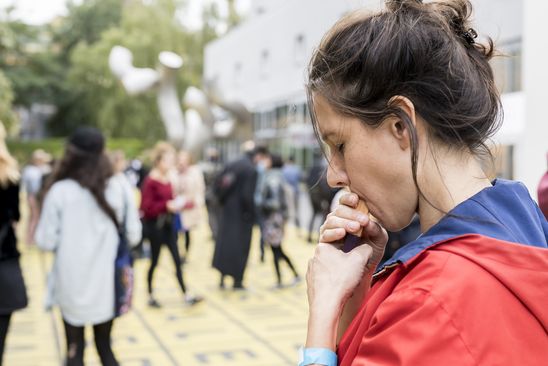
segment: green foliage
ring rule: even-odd
[[[159,52],[167,50],[172,51],[182,56],[184,61],[183,67],[178,75],[177,88],[181,97],[185,89],[190,85],[200,86],[203,67],[203,45],[217,36],[211,27],[215,24],[216,13],[207,12],[207,25],[200,32],[189,32],[176,20],[176,14],[179,4],[172,0],[163,0],[146,4],[139,1],[127,2],[122,11],[119,23],[102,32],[98,40],[94,42],[81,41],[71,50],[70,61],[71,66],[67,76],[67,84],[72,93],[69,102],[61,110],[56,121],[52,121],[52,127],[57,126],[56,133],[71,130],[74,126],[84,122],[101,128],[108,137],[132,136],[151,141],[165,138],[165,131],[157,108],[155,91],[139,95],[128,96],[121,84],[112,75],[108,66],[108,55],[114,45],[121,45],[131,50],[135,67],[157,67]]]
[[[13,94],[10,81],[6,78],[4,74],[0,71],[0,121],[4,126],[9,135],[14,128],[17,120],[15,115],[12,110]]]
[[[216,38],[219,26],[224,20],[220,19],[216,6],[212,3],[204,10],[202,30],[189,31],[179,22],[177,14],[184,9],[184,1],[178,0],[132,1],[110,0],[85,0],[81,2],[69,2],[67,16],[42,27],[30,26],[17,21],[8,20],[0,23],[0,67],[12,83],[15,96],[14,104],[30,107],[33,103],[50,103],[56,106],[57,113],[48,122],[49,133],[54,136],[65,136],[81,124],[97,126],[109,137],[135,137],[151,142],[165,137],[165,132],[157,108],[155,92],[151,92],[136,96],[129,96],[111,73],[108,64],[108,56],[113,45],[122,45],[131,50],[134,56],[134,65],[138,67],[157,67],[159,52],[168,50],[183,56],[184,64],[178,75],[177,86],[180,98],[189,85],[200,86],[203,68],[203,48],[206,43]],[[231,11],[229,22],[234,23],[237,18],[235,12]]]
[[[34,141],[20,141],[8,140],[7,145],[10,152],[17,160],[22,165],[27,164],[30,160],[33,150],[42,149],[51,154],[55,158],[60,158],[63,154],[65,143],[65,139],[59,138],[51,138],[47,139]],[[123,150],[128,158],[139,157],[144,151],[153,146],[140,139],[120,138],[122,139],[107,139],[107,150],[111,151],[116,150]]]

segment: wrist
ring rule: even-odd
[[[330,366],[337,366],[337,356],[335,352],[329,349],[321,348],[303,348],[301,347],[299,351],[300,357],[299,366],[317,365]]]
[[[306,348],[325,348],[334,350],[336,346],[336,339],[337,331],[340,315],[340,310],[338,308],[331,308],[321,307],[320,309],[310,310],[308,321],[308,329],[306,343]]]

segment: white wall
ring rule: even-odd
[[[238,99],[252,109],[267,107],[271,104],[278,104],[283,101],[304,99],[304,87],[306,66],[314,48],[320,41],[323,34],[346,12],[357,7],[361,4],[379,4],[378,0],[365,1],[349,0],[342,1],[332,0],[319,2],[315,0],[282,1],[277,8],[267,6],[270,12],[250,19],[230,32],[224,37],[211,43],[206,47],[205,54],[204,76],[206,80],[216,78],[221,91],[228,99]],[[297,35],[303,35],[304,43],[304,52],[297,54],[295,48]],[[268,65],[263,65],[261,58],[265,50],[269,53]],[[239,75],[235,75],[237,64],[240,64]]]
[[[521,138],[516,146],[514,161],[516,172],[516,179],[524,182],[532,195],[536,200],[536,190],[539,182],[546,169],[546,155],[548,151],[548,117],[546,112],[548,80],[548,69],[547,65],[548,55],[548,45],[546,19],[548,12],[548,1],[525,0],[524,5],[523,51],[523,78],[525,98],[525,127]]]

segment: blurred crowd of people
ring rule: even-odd
[[[68,138],[63,156],[55,163],[47,152],[38,149],[33,153],[29,164],[20,172],[17,163],[9,153],[4,141],[5,133],[0,125],[0,242],[0,363],[11,314],[27,305],[26,290],[19,262],[15,224],[20,220],[19,199],[21,189],[25,193],[28,215],[24,242],[54,253],[55,261],[48,277],[46,307],[59,306],[62,315],[67,343],[66,365],[82,365],[85,345],[84,326],[93,325],[96,348],[103,365],[119,365],[110,346],[111,331],[118,314],[115,308],[115,263],[122,235],[132,248],[133,257],[149,259],[150,263],[147,275],[148,305],[155,308],[162,306],[154,295],[154,275],[162,246],[167,248],[176,270],[175,275],[185,304],[191,306],[205,300],[203,296],[190,293],[183,271],[184,263],[189,259],[194,230],[207,219],[215,247],[211,265],[219,272],[219,289],[227,289],[226,278],[232,278],[232,291],[245,290],[244,277],[249,255],[253,228],[257,226],[260,233],[260,260],[264,263],[266,247],[272,251],[274,274],[274,288],[297,285],[302,278],[284,248],[285,225],[293,218],[296,227],[301,227],[300,216],[301,194],[306,186],[312,209],[311,221],[307,225],[306,240],[314,244],[317,218],[322,222],[338,203],[338,191],[328,186],[325,176],[326,161],[320,153],[316,154],[312,167],[306,175],[291,156],[285,163],[281,156],[249,140],[242,145],[240,158],[222,165],[217,149],[208,149],[202,162],[196,163],[187,151],[178,151],[168,143],[160,142],[152,149],[150,170],[139,160],[127,161],[123,151],[105,152],[105,137],[98,129],[81,127]],[[402,245],[419,236],[419,222],[416,218],[408,228],[398,233],[391,233],[385,256],[390,257]],[[547,173],[539,187],[540,207],[548,201],[546,186]],[[281,267],[284,261],[292,275],[292,281],[284,282]]]

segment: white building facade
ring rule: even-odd
[[[319,43],[323,35],[341,16],[357,8],[364,7],[374,10],[381,6],[382,0],[255,0],[248,19],[223,37],[210,43],[205,49],[204,80],[214,81],[225,99],[243,102],[254,114],[254,129],[256,139],[268,143],[285,155],[295,155],[299,164],[308,165],[312,161],[311,152],[316,146],[308,115],[304,85],[307,65],[313,50]],[[504,123],[495,140],[500,146],[498,164],[499,175],[524,181],[534,197],[536,184],[546,169],[545,155],[548,149],[548,121],[541,121],[541,107],[535,107],[548,84],[546,68],[541,66],[548,60],[548,41],[542,37],[546,32],[538,14],[547,14],[538,7],[546,8],[548,2],[539,2],[531,0],[472,0],[474,7],[474,24],[479,34],[492,36],[499,50],[506,56],[497,58],[493,62],[497,83],[503,95]],[[535,52],[523,52],[525,44],[527,51]],[[535,146],[528,142],[535,140]]]

